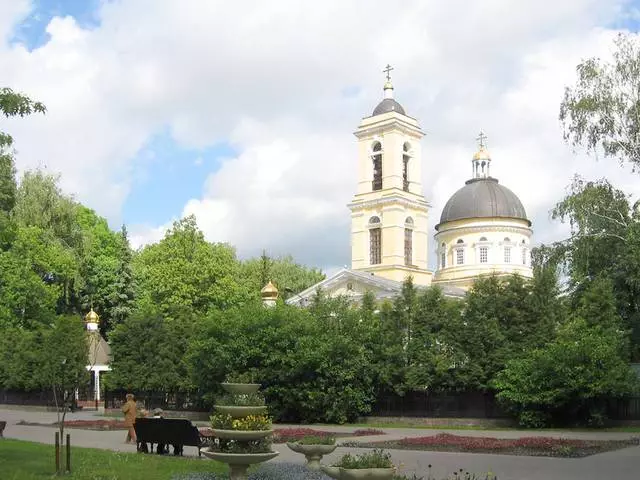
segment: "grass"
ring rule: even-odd
[[[63,477],[72,480],[170,480],[174,475],[200,472],[215,473],[227,472],[227,467],[211,460],[195,458],[181,458],[131,453],[76,447],[72,447],[71,458],[71,474]],[[0,467],[3,480],[22,480],[51,479],[55,477],[54,449],[52,445],[8,439],[2,439],[0,443]]]

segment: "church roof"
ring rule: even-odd
[[[103,365],[101,366],[109,365],[110,361],[111,353],[110,347],[104,338],[100,335],[98,331],[92,331],[87,333],[89,345],[89,365],[94,366]]]
[[[406,115],[404,108],[393,98],[384,98],[375,108],[373,112],[372,116],[374,116],[394,111],[401,114]]]
[[[484,178],[475,178],[467,181],[464,187],[455,192],[446,204],[441,215],[440,222],[436,227],[436,231],[444,223],[456,220],[479,218],[493,218],[497,217],[519,219],[524,220],[531,224],[526,215],[525,209],[516,194],[506,187],[499,184],[497,179],[490,177]]]
[[[287,304],[302,306],[319,290],[329,290],[333,287],[341,283],[349,280],[362,283],[370,287],[377,299],[391,298],[399,294],[402,288],[402,282],[387,279],[368,272],[343,268],[332,276],[320,282],[293,296],[286,301]],[[462,298],[466,294],[465,290],[458,287],[447,285],[438,285],[442,290],[444,295],[450,297]],[[417,286],[418,290],[425,287]]]

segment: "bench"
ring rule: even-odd
[[[6,421],[0,421],[0,438],[3,438],[3,432],[6,426]]]
[[[158,453],[168,453],[168,445],[173,445],[174,449],[174,455],[182,455],[184,446],[193,446],[198,448],[198,455],[201,456],[201,448],[205,446],[205,442],[198,430],[189,420],[185,419],[145,418],[138,418],[135,422],[134,427],[137,439],[138,451],[143,452],[148,451],[147,444],[151,444],[151,451],[153,451],[153,444],[157,444],[157,449]]]

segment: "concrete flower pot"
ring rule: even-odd
[[[394,473],[394,468],[375,468],[353,469],[340,468],[340,480],[358,480],[362,479],[375,480],[392,480]]]
[[[320,465],[320,470],[326,474],[328,476],[334,479],[339,480],[341,477],[340,467],[329,466],[327,465]]]
[[[337,445],[315,444],[300,444],[296,442],[287,442],[287,446],[293,451],[305,455],[307,462],[306,466],[311,470],[317,471],[321,470],[320,461],[323,455],[330,454],[336,449]]]
[[[210,449],[205,449],[201,451],[206,457],[229,465],[230,469],[230,480],[247,480],[247,470],[250,465],[267,461],[276,457],[280,452],[273,452],[248,454],[238,454],[218,452],[211,451]]]

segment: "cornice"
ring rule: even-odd
[[[528,227],[511,225],[478,225],[474,226],[462,226],[444,230],[438,231],[434,236],[435,239],[439,239],[443,236],[454,233],[461,234],[487,232],[508,232],[532,235],[532,229]]]

